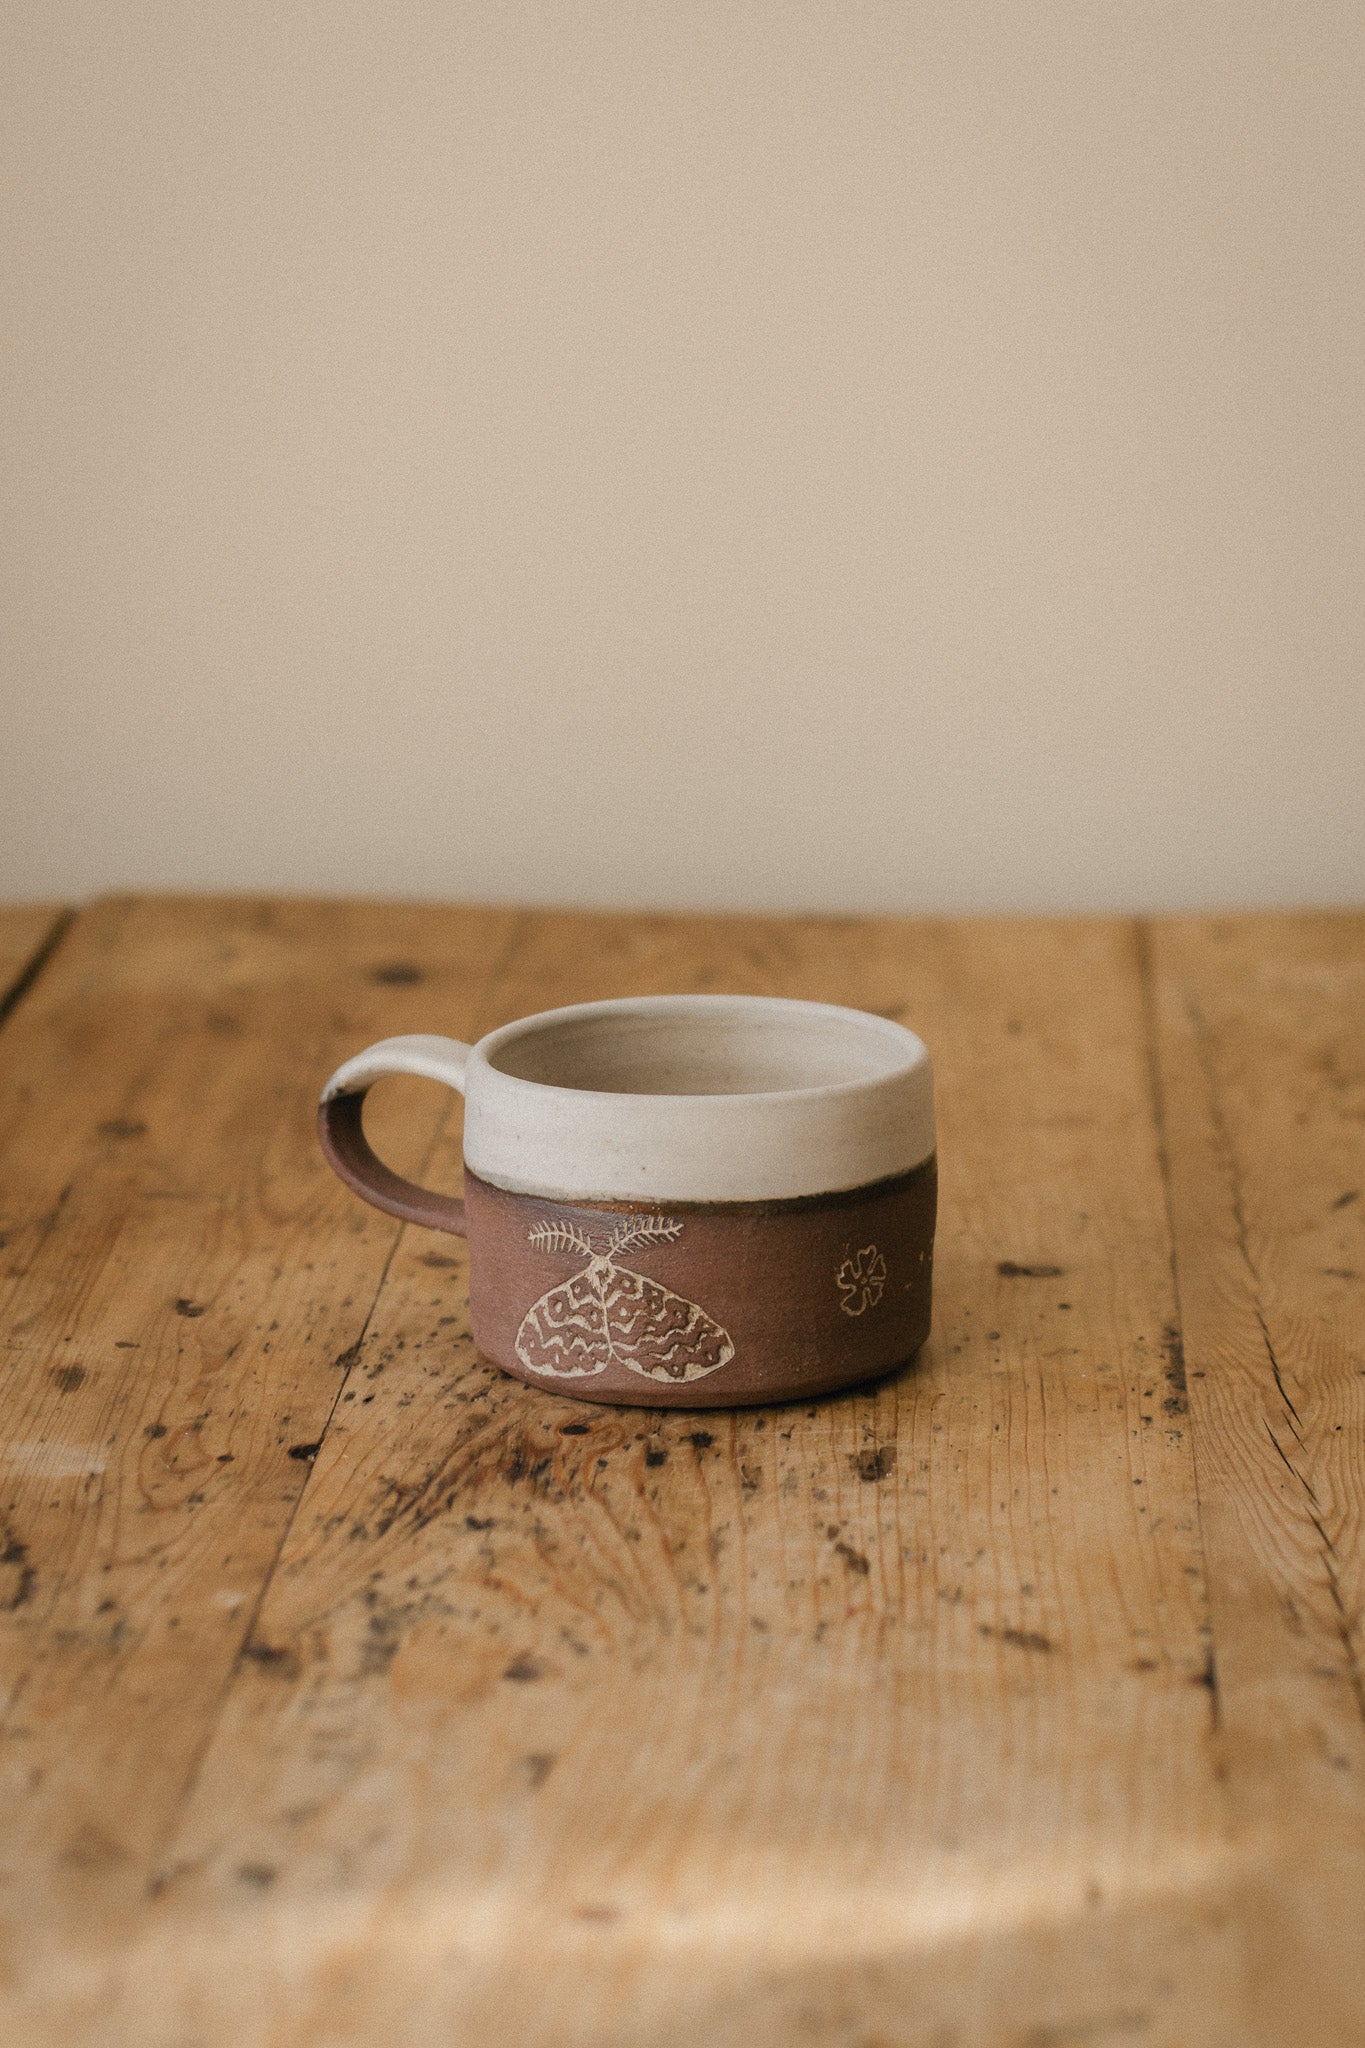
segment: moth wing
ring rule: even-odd
[[[559,1378],[594,1376],[604,1370],[609,1358],[611,1345],[601,1293],[586,1270],[544,1293],[527,1312],[518,1330],[515,1345],[516,1355],[532,1373]]]
[[[632,1371],[655,1380],[677,1383],[698,1380],[729,1362],[735,1347],[727,1332],[698,1305],[648,1277],[624,1268],[615,1268],[603,1289],[602,1304],[612,1353]]]

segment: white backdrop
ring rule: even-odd
[[[1362,482],[1365,477],[1365,15],[1321,0],[1040,0],[527,0],[9,0],[0,14],[0,148],[4,155],[0,896],[151,886],[293,889],[632,903],[835,908],[1083,908],[1354,900],[1365,896]]]

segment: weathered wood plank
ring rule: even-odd
[[[1266,916],[1162,922],[1153,931],[1152,967],[1186,1356],[1217,1643],[1218,1689],[1231,1802],[1240,1838],[1257,1845],[1258,1895],[1248,1906],[1249,1953],[1259,2004],[1276,2040],[1347,2046],[1365,2040],[1365,1683],[1361,1626],[1365,1582],[1365,916]]]
[[[486,998],[518,929],[515,915],[388,906],[124,900],[88,910],[6,1029],[0,1076],[0,1332],[5,1368],[0,1615],[1,1987],[46,1958],[77,1987],[76,1952],[112,1954],[146,1904],[146,1888],[309,1471],[292,1448],[321,1438],[398,1233],[396,1225],[349,1199],[321,1162],[311,1125],[317,1089],[336,1059],[368,1038],[435,1019],[470,1034],[487,1023]],[[453,1098],[402,1084],[377,1106],[389,1156],[418,1168]],[[29,2038],[27,2022],[3,2028],[7,2039]]]
[[[57,934],[67,914],[57,905],[0,906],[0,1022],[6,1016],[27,975]]]
[[[1127,926],[578,918],[535,919],[497,991],[505,1014],[624,989],[726,987],[832,998],[904,1016],[926,1035],[938,1060],[943,1166],[936,1333],[917,1366],[881,1389],[805,1408],[704,1417],[604,1412],[517,1386],[471,1353],[460,1246],[409,1231],[401,1240],[159,1875],[156,1903],[121,1955],[65,1935],[65,1976],[37,1971],[30,2006],[65,2043],[102,2014],[102,2042],[326,2044],[790,2044],[1247,2043],[1260,2035],[1241,1997],[1236,1862],[1215,1765],[1202,1565],[1135,936]],[[312,1314],[344,1280],[354,1242],[332,1207],[332,1263],[311,1281]]]

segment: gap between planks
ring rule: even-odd
[[[1174,1314],[1172,1334],[1178,1393],[1189,1413],[1185,1323],[1181,1295],[1172,1188],[1170,1152],[1158,1030],[1156,982],[1153,958],[1153,920],[1141,917],[1132,921],[1141,991],[1155,1142],[1162,1187],[1170,1255],[1170,1281]],[[1211,1732],[1216,1740],[1221,1731],[1222,1714],[1219,1687],[1216,1632],[1211,1621],[1206,1667]],[[1199,1455],[1197,1433],[1191,1427],[1190,1448],[1200,1559],[1206,1588],[1208,1583],[1208,1554],[1199,1481]]]
[[[70,930],[78,913],[70,907],[36,905],[32,906],[0,906],[0,1029],[28,994]]]

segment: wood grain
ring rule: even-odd
[[[123,2026],[138,2038],[302,2042],[724,2043],[1013,2041],[1074,2032],[1230,2042],[1231,1947],[1217,1920],[1229,1876],[1206,1677],[1208,1650],[1192,1467],[1183,1414],[1167,1412],[1172,1289],[1135,948],[1128,929],[615,921],[544,918],[527,933],[501,991],[510,1011],[631,988],[724,987],[838,998],[910,1017],[939,1049],[944,1181],[937,1334],[917,1368],[879,1391],[810,1407],[721,1417],[606,1415],[502,1380],[472,1355],[451,1247],[414,1233],[400,1246],[166,1862],[145,1965],[124,1979]]]
[[[348,1198],[319,1159],[311,1121],[318,1085],[346,1049],[433,1014],[470,1033],[482,1027],[484,994],[516,932],[512,914],[433,914],[386,906],[124,901],[87,911],[6,1029],[0,1073],[0,1313],[6,1371],[0,1667],[4,1733],[0,1881],[6,1914],[5,1972],[51,1955],[59,1972],[72,1938],[107,1956],[145,1905],[147,1885],[310,1469],[297,1448],[320,1439],[397,1235],[396,1226]],[[389,1091],[384,1143],[391,1157],[417,1170],[451,1099],[438,1090]]]
[[[1237,1837],[1253,1846],[1259,1893],[1248,1911],[1250,1970],[1273,2039],[1358,2044],[1365,2033],[1365,1550],[1365,917],[1270,915],[1164,923],[1153,935],[1152,971],[1185,1347],[1217,1646],[1218,1702]]]
[[[1164,924],[624,917],[337,904],[123,902],[84,913],[6,1026],[0,1081],[0,1323],[6,1346],[0,1999],[5,2037],[38,2048],[674,2048],[1343,2048],[1364,2038],[1359,1692],[1364,1069],[1362,919],[1244,919]],[[723,1415],[603,1411],[516,1385],[471,1350],[462,1247],[368,1212],[328,1177],[311,1139],[315,1088],[339,1057],[395,1029],[473,1033],[553,1002],[694,987],[842,1000],[900,1017],[925,1033],[938,1068],[942,1185],[935,1334],[914,1367],[880,1388],[805,1406]],[[375,1091],[380,1148],[402,1170],[456,1185],[459,1111],[422,1083]]]
[[[0,906],[0,1022],[8,1014],[28,975],[59,933],[65,914],[57,905]]]

